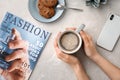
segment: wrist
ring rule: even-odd
[[[74,69],[78,68],[81,64],[79,60],[77,60],[74,62],[75,63],[70,66]]]
[[[82,66],[80,62],[78,63],[73,66],[72,66],[75,73],[81,70],[82,68]]]
[[[97,51],[95,55],[90,57],[90,59],[94,61],[95,62],[96,62],[100,59],[100,55]]]
[[[74,69],[75,75],[76,73],[77,80],[89,80],[89,78],[84,69],[82,65],[81,64],[81,63],[77,64],[76,64],[73,69]]]

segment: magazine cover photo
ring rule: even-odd
[[[0,71],[2,75],[1,75],[3,79],[8,80],[27,80],[31,74],[33,70],[34,69],[36,64],[43,49],[44,48],[47,41],[50,35],[50,33],[22,19],[8,12],[7,12],[0,26]]]

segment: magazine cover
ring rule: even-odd
[[[22,57],[22,53],[18,55],[19,54],[14,55],[17,56],[18,57],[12,60],[5,61],[7,60],[5,60],[6,56],[12,56],[12,52],[14,54],[16,54],[14,53],[21,50],[21,47],[19,46],[18,48],[14,49],[15,48],[10,49],[8,46],[8,43],[14,41],[12,42],[19,41],[23,42],[21,41],[23,40],[28,42],[29,43],[28,48],[28,55],[29,65],[23,61],[22,63],[22,67],[29,68],[29,70],[27,69],[28,70],[24,72],[25,74],[25,72],[29,73],[29,77],[32,71],[35,67],[36,64],[47,41],[49,39],[50,33],[26,21],[19,17],[15,16],[15,15],[8,12],[7,12],[1,24],[0,29],[0,69],[4,70],[3,71],[7,70],[12,67],[14,67],[13,64],[18,61],[21,61],[18,59],[21,55]],[[19,38],[17,38],[17,33],[18,31],[22,39],[19,40]],[[12,80],[18,80],[18,78],[16,77]],[[24,45],[25,44],[19,43],[20,46]],[[16,33],[16,36],[12,34],[15,33]],[[27,57],[24,57],[24,59],[27,59]],[[18,69],[16,66],[15,69]],[[7,80],[11,80],[13,79],[9,79]],[[29,78],[28,76],[27,80]],[[19,64],[21,64],[20,62]],[[7,74],[6,76],[8,76]]]

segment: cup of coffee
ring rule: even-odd
[[[70,30],[64,31],[60,36],[58,40],[58,46],[61,50],[62,51],[65,53],[70,54],[72,54],[78,51],[80,48],[82,44],[82,39],[79,33],[85,26],[83,23],[82,25],[77,28],[76,31]]]

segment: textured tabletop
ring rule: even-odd
[[[108,2],[106,5],[100,6],[102,7],[95,9],[97,8],[89,7],[85,6],[85,0],[66,0],[66,2],[67,6],[71,7],[75,7],[84,9],[84,12],[75,11],[71,10],[66,10],[62,17],[56,21],[52,23],[43,23],[39,22],[34,19],[33,19],[28,10],[28,0],[0,0],[0,21],[1,23],[2,19],[7,11],[12,13],[38,26],[52,33],[52,34],[47,44],[44,49],[40,58],[39,59],[34,71],[31,76],[30,79],[31,80],[77,80],[75,75],[71,67],[67,64],[57,58],[55,52],[53,45],[54,39],[56,35],[59,31],[65,31],[63,30],[67,27],[76,27],[84,23],[86,26],[84,30],[92,36],[95,43],[96,43],[98,37],[102,29],[104,24],[108,17],[111,12],[113,12],[117,14],[118,15],[120,15],[120,0],[108,0]],[[79,52],[79,53],[76,54],[80,60],[82,62],[85,69],[91,79],[92,80],[109,80],[109,79],[99,67],[93,62],[84,55],[84,52],[82,48]],[[117,44],[112,52],[107,51],[97,46],[96,47],[100,54],[117,66],[120,67],[120,40],[118,40]]]

